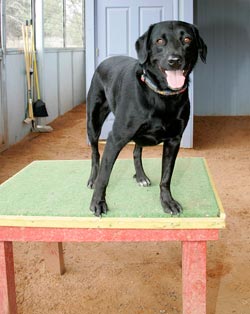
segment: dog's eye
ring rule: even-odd
[[[192,40],[190,37],[185,37],[184,40],[185,45],[186,44],[190,44]]]
[[[160,38],[161,39],[157,39],[156,43],[158,46],[162,46],[166,44],[166,41],[164,39]]]

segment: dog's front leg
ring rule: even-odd
[[[160,186],[160,195],[161,203],[165,212],[174,215],[176,215],[182,212],[182,207],[178,202],[173,199],[171,192],[170,186],[176,158],[180,147],[181,136],[180,138],[179,136],[175,138],[168,141],[164,142],[163,150],[162,163],[162,176]]]
[[[106,193],[106,188],[108,184],[111,172],[116,159],[120,152],[122,148],[126,145],[128,141],[120,141],[113,136],[113,132],[110,132],[107,141],[103,155],[98,175],[95,183],[95,187],[91,203],[90,208],[96,216],[100,216],[107,213],[108,208],[105,197]]]
[[[136,144],[133,152],[134,162],[135,169],[136,173],[134,176],[139,185],[140,186],[145,187],[151,185],[150,179],[147,177],[144,171],[142,163],[142,147],[141,147]]]

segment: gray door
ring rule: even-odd
[[[97,60],[97,65],[103,60],[108,57],[116,55],[124,55],[136,57],[135,47],[135,43],[139,36],[143,34],[148,28],[150,24],[165,20],[173,19],[173,4],[172,0],[99,0],[97,3],[97,47],[98,51]]]
[[[190,18],[180,11],[190,11],[192,16],[193,5],[192,0],[179,1],[175,0],[95,0],[95,12],[89,1],[87,1],[87,9],[90,7],[89,12],[95,13],[94,23],[95,31],[95,61],[88,60],[91,68],[91,63],[96,66],[106,58],[117,55],[124,55],[136,57],[135,43],[139,36],[145,32],[151,24],[161,21],[178,19],[181,15],[181,19],[190,22]],[[106,139],[108,134],[112,127],[113,119],[112,113],[105,122],[102,130],[101,139]],[[187,142],[181,145],[187,147],[192,147],[192,130],[193,126],[190,122],[185,133],[188,133]],[[91,23],[87,22],[87,29],[91,30]],[[85,33],[88,40],[87,44],[89,44],[89,39],[91,34]],[[89,55],[87,50],[87,56]],[[87,80],[89,75],[87,74]],[[87,10],[86,15],[88,16]]]

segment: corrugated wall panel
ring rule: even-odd
[[[77,52],[73,52],[73,106],[75,106],[83,102],[86,98],[86,94],[85,71],[85,67],[84,52],[82,51],[75,51]]]
[[[73,87],[72,78],[72,53],[70,52],[63,52],[59,54],[59,101],[60,107],[59,111],[61,115],[73,108]]]
[[[11,145],[22,139],[30,131],[31,125],[24,124],[25,113],[27,102],[26,80],[24,58],[23,54],[10,54],[6,56],[6,96],[8,116],[8,144]]]
[[[195,22],[198,26],[202,35],[208,46],[207,66],[199,63],[195,71],[194,91],[195,105],[194,109],[196,115],[250,115],[250,99],[248,91],[250,86],[250,33],[249,22],[250,2],[246,0],[222,0],[218,1],[214,0],[202,1],[195,0]]]
[[[50,116],[48,121],[55,119],[58,115],[63,114],[77,105],[85,101],[86,100],[85,75],[85,52],[81,50],[77,51],[45,51],[45,59],[44,84],[45,88],[44,91],[46,106],[48,103],[48,109]]]
[[[47,119],[48,122],[54,120],[59,114],[59,107],[58,86],[58,57],[57,53],[51,53],[47,52],[45,53],[44,62],[44,99],[49,116]]]
[[[46,104],[49,115],[43,123],[48,123],[55,119],[59,115],[64,113],[86,100],[85,77],[85,53],[83,50],[69,51],[61,51],[47,51],[44,53],[43,68],[43,73],[40,73],[41,92],[41,98]],[[28,134],[31,128],[31,124],[27,125],[23,122],[25,115],[25,111],[27,104],[27,96],[24,57],[21,53],[12,53],[6,55],[6,97],[8,113],[8,144],[12,145],[21,140],[24,136]]]

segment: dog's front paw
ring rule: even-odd
[[[168,213],[172,215],[178,215],[182,213],[183,211],[182,206],[176,201],[172,198],[171,194],[166,194],[168,195],[161,195],[161,202],[164,212]]]
[[[178,215],[182,213],[183,211],[182,207],[177,201],[173,200],[169,201],[171,202],[165,203],[165,202],[163,203],[162,201],[162,207],[163,205],[164,212],[168,213],[172,215]]]
[[[90,209],[94,214],[95,216],[100,217],[103,215],[101,214],[107,214],[108,208],[106,201],[104,200],[97,201],[93,199],[91,203]]]
[[[164,187],[161,187],[161,195],[160,193],[161,204],[163,208],[164,212],[173,215],[180,215],[183,211],[181,204],[180,204],[175,200],[174,200],[170,191],[170,190]]]
[[[151,183],[150,179],[146,176],[137,176],[135,173],[134,177],[136,180],[139,186],[144,187],[150,186],[151,184]]]

